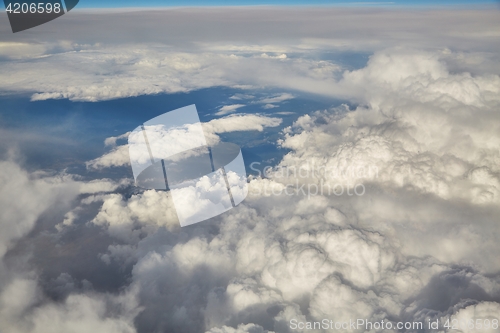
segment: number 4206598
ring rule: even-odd
[[[62,9],[60,3],[46,3],[40,2],[42,3],[9,3],[5,11],[10,14],[25,14],[29,13],[33,14],[38,13],[38,14],[47,13],[47,14],[54,13],[60,13]]]
[[[475,319],[463,320],[451,319],[453,320],[448,319],[444,325],[445,328],[453,330],[474,329],[474,330],[489,329],[499,329],[499,319]]]

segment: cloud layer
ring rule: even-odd
[[[273,46],[273,56],[268,45],[227,45],[235,31],[227,30],[222,44],[205,45],[195,51],[165,51],[165,46],[143,47],[63,44],[48,51],[25,45],[2,49],[9,61],[1,65],[3,91],[36,92],[32,99],[61,98],[92,101],[151,93],[182,91],[212,86],[261,86],[292,89],[348,99],[355,107],[345,105],[304,115],[284,131],[278,144],[290,151],[275,168],[267,170],[265,177],[249,176],[249,195],[241,205],[214,219],[181,229],[168,192],[136,190],[126,179],[84,181],[68,174],[29,173],[12,161],[1,161],[0,194],[2,235],[0,239],[0,330],[15,332],[208,332],[212,333],[301,332],[290,327],[290,322],[369,320],[375,322],[440,321],[440,331],[454,332],[442,326],[449,320],[497,320],[500,307],[499,217],[500,189],[500,79],[492,58],[490,40],[497,39],[490,13],[470,12],[472,18],[483,17],[482,24],[466,25],[467,34],[443,39],[465,13],[457,11],[440,21],[447,26],[428,37],[425,33],[436,27],[406,20],[423,14],[405,14],[396,18],[384,13],[369,17],[380,23],[391,17],[374,35],[390,29],[389,37],[372,40],[368,24],[360,26],[367,35],[347,26],[346,38],[324,36],[322,30],[312,33],[321,16],[305,27],[300,46]],[[348,69],[332,61],[280,55],[294,50],[360,44],[367,49],[378,49],[360,69]],[[233,114],[203,124],[208,140],[217,141],[219,133],[247,130],[261,131],[281,124],[281,119],[261,115]],[[117,145],[127,134],[105,140],[112,151],[88,163],[89,168],[101,169],[128,164],[126,146]],[[419,26],[408,47],[388,45],[409,36],[397,36],[398,21]],[[264,105],[282,102],[294,96],[292,92],[259,101]],[[122,278],[109,284],[97,274],[104,268]],[[442,45],[444,40],[472,51],[451,51]],[[72,266],[63,260],[78,261],[71,256],[87,259]],[[352,35],[367,37],[348,42]],[[284,21],[297,18],[293,11]],[[481,332],[497,332],[493,326]],[[76,276],[83,271],[89,279]],[[358,19],[368,15],[357,11]],[[117,23],[129,16],[117,16]],[[20,59],[27,51],[29,60]],[[285,32],[273,31],[275,37]]]
[[[349,87],[352,97],[363,104],[352,110],[344,106],[303,116],[285,130],[281,145],[291,150],[274,170],[267,172],[268,178],[252,177],[248,199],[237,208],[216,219],[180,230],[168,193],[148,191],[127,196],[120,194],[96,195],[83,200],[81,205],[102,202],[90,223],[102,228],[119,243],[108,247],[108,252],[100,254],[100,260],[131,268],[130,290],[135,290],[142,311],[133,315],[137,331],[238,332],[291,332],[290,321],[320,321],[325,318],[338,323],[360,318],[372,321],[415,322],[439,321],[442,328],[448,319],[496,319],[500,298],[499,264],[496,259],[498,251],[499,152],[498,75],[471,76],[466,73],[451,73],[438,54],[391,49],[374,54],[365,68],[345,73],[338,83],[339,87]],[[268,191],[292,185],[319,186],[322,179],[329,186],[363,184],[363,195],[308,194]],[[239,129],[232,123],[239,115],[210,121],[213,132]],[[353,173],[372,168],[375,172]]]
[[[340,90],[336,82],[349,62],[338,63],[322,56],[332,52],[341,58],[354,52],[370,53],[391,47],[440,50],[446,53],[441,57],[459,70],[465,70],[474,74],[493,72],[498,74],[498,22],[495,10],[418,11],[343,9],[339,8],[311,9],[258,8],[254,9],[223,8],[219,9],[179,9],[135,12],[77,13],[70,20],[62,19],[40,27],[36,31],[37,37],[18,36],[14,39],[7,25],[0,26],[3,41],[0,45],[0,55],[11,61],[0,64],[0,90],[7,92],[32,94],[32,100],[59,98],[82,101],[96,101],[148,94],[183,92],[215,86],[246,87],[280,87],[324,95],[341,97],[349,92]],[[144,22],[130,34],[129,21]],[[94,23],[90,28],[87,23],[89,19]],[[51,26],[58,33],[52,34]],[[457,50],[453,54],[448,49]],[[303,56],[286,56],[295,54]]]

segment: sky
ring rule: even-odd
[[[114,333],[184,332],[189,333],[339,333],[336,328],[300,329],[308,322],[348,323],[359,319],[393,324],[437,322],[438,330],[425,325],[421,333],[457,333],[448,323],[455,323],[463,333],[498,333],[500,302],[500,32],[499,12],[483,6],[412,9],[279,7],[172,8],[167,10],[74,11],[36,28],[13,34],[5,15],[0,16],[0,313],[0,331],[19,333],[107,332]],[[243,202],[221,215],[181,228],[177,206],[196,212],[212,199],[204,194],[225,189],[211,177],[201,177],[178,202],[171,192],[135,187],[128,142],[131,130],[162,114],[194,103],[197,107],[203,133],[209,143],[228,142],[241,146],[246,164],[248,193]],[[392,327],[376,333],[415,332]],[[371,330],[359,326],[347,332],[364,333]],[[482,329],[470,329],[471,320]]]
[[[305,6],[315,5],[354,6],[361,7],[365,6],[392,7],[411,6],[409,7],[436,6],[470,5],[487,4],[495,4],[499,1],[491,0],[424,0],[420,1],[408,0],[382,1],[372,1],[374,0],[360,1],[332,0],[315,0],[311,1],[293,0],[250,0],[240,1],[218,0],[209,0],[205,1],[197,0],[170,1],[152,0],[138,1],[124,0],[115,1],[109,0],[105,1],[91,0],[81,0],[78,7],[83,8],[109,8],[132,7],[160,7],[183,6],[236,6],[259,5],[282,5]]]

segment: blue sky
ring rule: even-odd
[[[422,0],[418,1],[412,0],[394,0],[390,1],[368,0],[355,1],[343,0],[310,0],[306,1],[302,0],[169,0],[109,0],[103,1],[101,0],[80,0],[79,8],[100,8],[135,7],[158,7],[181,6],[224,6],[247,5],[331,5],[364,6],[368,5],[373,6],[431,6],[493,4],[498,3],[498,0]]]

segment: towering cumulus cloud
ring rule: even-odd
[[[288,152],[276,165],[249,177],[249,195],[243,203],[217,218],[181,229],[168,192],[132,189],[128,180],[112,179],[85,180],[66,174],[29,173],[10,161],[1,162],[0,189],[2,212],[0,243],[0,332],[206,332],[210,333],[319,332],[418,332],[419,326],[396,328],[397,323],[422,323],[421,332],[471,332],[498,333],[500,305],[500,78],[488,46],[476,53],[421,46],[416,38],[411,47],[388,45],[376,42],[367,63],[352,69],[332,61],[312,59],[305,50],[315,47],[340,47],[342,40],[304,39],[292,49],[301,51],[285,58],[281,49],[273,57],[261,55],[268,46],[245,46],[219,46],[182,56],[176,53],[159,56],[153,47],[133,55],[124,54],[123,63],[111,61],[110,86],[123,88],[92,94],[92,83],[101,88],[102,57],[85,59],[96,66],[83,72],[80,81],[61,87],[55,80],[42,89],[36,79],[29,82],[33,99],[62,98],[92,101],[150,93],[186,91],[211,86],[236,86],[242,90],[264,87],[294,90],[253,102],[268,113],[306,92],[344,100],[346,104],[304,114],[282,131],[274,143]],[[282,119],[261,114],[246,114],[252,102],[250,97],[240,104],[219,104],[215,112],[219,117],[204,123],[207,139],[218,142],[219,135],[265,131],[285,123]],[[116,144],[126,136],[119,134],[105,141],[112,151],[86,163],[91,172],[105,172],[128,163],[127,147]],[[94,282],[77,277],[82,271],[68,256],[79,257]],[[159,87],[152,90],[148,80],[162,70]],[[367,323],[391,323],[391,328],[367,328]],[[475,42],[463,36],[472,48],[490,39]],[[137,77],[137,86],[126,85],[130,77]],[[47,278],[49,267],[61,274]],[[50,261],[45,253],[57,253],[57,260]],[[481,331],[470,326],[471,320],[482,325]],[[40,221],[51,225],[42,234]],[[231,54],[239,47],[245,50],[240,54]],[[93,52],[78,52],[78,58]],[[164,63],[159,58],[179,60]],[[439,42],[431,36],[431,47]],[[15,191],[22,200],[11,197]]]

